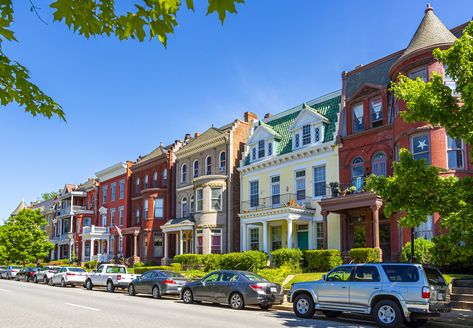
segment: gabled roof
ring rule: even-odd
[[[276,139],[279,140],[281,139],[281,135],[269,125],[261,121],[259,121],[258,125],[250,138],[249,137],[248,143],[252,143],[251,141],[256,134],[259,134],[259,132],[261,129],[268,132],[271,135]]]
[[[136,161],[136,164],[145,162],[160,156],[166,153],[169,146],[164,147],[162,144],[156,148],[148,154],[140,158]]]
[[[328,124],[329,123],[329,119],[317,111],[306,103],[302,103],[302,109],[297,116],[294,121],[289,130],[292,131],[296,128],[296,125],[301,118],[305,115],[309,115],[314,118],[316,118],[321,121]]]

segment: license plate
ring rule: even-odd
[[[438,293],[437,296],[437,300],[442,301],[446,300],[445,299],[445,293]]]
[[[275,287],[271,287],[270,290],[272,293],[277,293],[277,288]]]

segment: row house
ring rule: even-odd
[[[473,174],[469,148],[462,140],[451,138],[442,127],[430,125],[424,122],[405,123],[399,114],[406,108],[404,102],[397,100],[389,90],[390,83],[401,73],[411,78],[420,78],[427,82],[432,73],[436,72],[444,76],[445,84],[455,89],[455,83],[446,75],[444,66],[431,55],[435,48],[448,49],[461,34],[465,24],[449,31],[434,13],[429,5],[421,22],[407,48],[342,74],[342,107],[338,140],[339,152],[340,184],[342,188],[353,186],[357,192],[349,195],[337,194],[320,202],[323,213],[337,213],[341,219],[341,249],[346,254],[352,247],[376,247],[381,248],[384,260],[398,260],[402,246],[411,239],[409,230],[400,228],[397,214],[390,217],[384,217],[382,199],[373,193],[364,191],[364,179],[371,174],[387,176],[392,174],[392,163],[398,159],[400,148],[406,148],[418,159],[425,159],[427,163],[447,170],[446,174],[464,176]],[[415,229],[416,236],[430,239],[441,232],[438,214],[433,213],[425,223]]]
[[[29,208],[35,210],[39,210],[45,217],[47,223],[44,229],[48,237],[51,238],[54,232],[53,227],[53,221],[56,215],[56,205],[59,199],[55,198],[55,199],[46,200],[42,201],[38,201],[30,204]],[[54,256],[54,251],[51,251],[50,259]]]
[[[331,214],[328,219],[322,215],[318,201],[327,195],[327,184],[332,181],[338,181],[338,147],[335,141],[337,131],[341,92],[337,91],[274,115],[267,114],[263,120],[255,121],[247,145],[244,157],[239,168],[241,180],[241,203],[240,218],[241,250],[259,250],[267,253],[280,248],[318,249],[325,248],[339,248],[339,214]]]
[[[187,135],[184,146],[176,152],[175,175],[176,186],[175,195],[175,215],[161,227],[164,234],[164,263],[177,254],[191,253],[204,254],[217,254],[239,250],[239,220],[238,216],[240,199],[239,186],[239,174],[237,167],[240,160],[248,137],[252,122],[256,117],[254,113],[246,112],[243,120],[238,119],[219,128],[213,127],[201,134],[196,133],[192,139]]]

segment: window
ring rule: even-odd
[[[254,146],[252,149],[252,160],[256,160],[256,149]]]
[[[153,188],[157,188],[158,186],[158,174],[159,173],[155,172],[153,174]]]
[[[160,218],[164,217],[164,199],[162,198],[155,198],[154,201],[154,217],[156,218]]]
[[[149,201],[150,200],[146,199],[144,201],[144,209],[143,214],[145,221],[148,217],[148,213]]]
[[[156,232],[155,232],[153,236],[153,256],[156,257],[162,257],[163,255],[163,240],[162,233]]]
[[[328,274],[326,280],[328,281],[335,282],[340,281],[344,282],[345,281],[349,281],[352,271],[353,267],[347,266],[343,266],[334,269]]]
[[[136,185],[135,190],[136,194],[139,194],[140,192],[140,178],[138,178],[140,177],[136,178],[135,187]]]
[[[203,189],[197,189],[196,192],[196,212],[201,212],[203,209]]]
[[[199,163],[196,159],[196,161],[194,161],[193,166],[193,177],[195,178],[199,176]]]
[[[321,141],[321,129],[320,127],[316,127],[314,132],[315,134],[315,142],[317,143]]]
[[[105,227],[107,226],[107,214],[102,214],[102,226]]]
[[[282,226],[280,225],[276,226],[272,226],[270,230],[271,230],[271,250],[273,251],[282,248]]]
[[[188,212],[188,206],[187,199],[185,196],[181,201],[181,216],[183,217],[187,217],[189,213]]]
[[[463,143],[461,139],[454,139],[447,135],[447,146],[448,168],[451,169],[460,169],[464,168],[464,150]]]
[[[433,217],[434,216],[431,215],[427,216],[427,220],[414,229],[416,239],[417,238],[421,238],[429,240],[432,240],[433,236],[433,225],[434,227],[433,221]]]
[[[313,176],[314,182],[314,197],[317,197],[326,195],[326,169],[325,165],[317,167],[314,167],[314,178]]]
[[[428,163],[426,164],[430,164],[430,154],[429,135],[427,134],[420,134],[422,135],[417,135],[412,137],[411,140],[411,151],[413,155],[414,159],[418,160],[423,159]]]
[[[91,224],[91,218],[87,217],[83,219],[83,226],[90,226]]]
[[[356,187],[357,191],[361,191],[364,184],[364,160],[360,157],[356,157],[352,162],[351,167],[352,185]]]
[[[298,134],[295,135],[295,140],[294,145],[295,143],[295,148],[298,148],[300,145],[300,135]]]
[[[124,220],[124,206],[120,206],[118,209],[118,220],[119,218],[118,222],[119,226],[123,226]]]
[[[140,221],[140,209],[138,208],[136,208],[135,213],[135,223],[139,223]]]
[[[278,207],[280,204],[280,176],[274,176],[272,177],[271,178],[271,205],[274,207]]]
[[[223,151],[220,153],[219,160],[219,170],[221,171],[225,171],[226,165],[226,153],[227,152]]]
[[[255,181],[250,181],[250,207],[258,207],[259,203],[259,184],[257,180]]]
[[[191,195],[190,198],[190,213],[194,213],[195,211],[195,199],[194,195]]]
[[[162,185],[163,187],[167,187],[167,170],[166,167],[163,171],[162,176]]]
[[[203,239],[202,230],[197,230],[196,232],[196,236],[197,244],[196,246],[197,254],[203,254]]]
[[[364,111],[363,104],[358,104],[352,107],[354,108],[352,109],[353,113],[353,133],[359,132],[364,130]]]
[[[265,142],[264,140],[260,140],[258,143],[258,158],[263,158],[265,155]]]
[[[148,175],[145,176],[145,181],[144,182],[145,184],[144,189],[148,189],[149,185],[149,182]]]
[[[446,65],[444,65],[444,84],[449,87],[452,91],[452,96],[460,96],[460,93],[457,92],[456,89],[457,86],[456,81],[447,74],[447,70],[448,66]]]
[[[110,211],[110,225],[112,228],[115,224],[115,214],[116,210],[115,208],[111,208]]]
[[[125,180],[123,179],[122,178],[119,182],[119,198],[120,200],[124,199]]]
[[[417,267],[412,265],[381,265],[386,274],[388,278],[391,282],[415,282],[419,281],[419,273]]]
[[[376,175],[377,176],[386,176],[387,174],[386,161],[386,156],[384,152],[379,152],[374,155],[372,161],[372,174]]]
[[[354,277],[353,277],[352,281],[357,282],[379,282],[380,280],[380,275],[376,267],[372,266],[366,266],[362,265],[364,266],[357,266],[355,269]]]
[[[427,82],[428,80],[428,75],[427,68],[422,68],[413,70],[408,74],[409,78],[414,80],[418,78],[418,77],[421,78],[422,81]]]
[[[221,242],[222,240],[222,230],[220,229],[212,229],[211,232],[211,254],[221,254],[222,248]]]
[[[296,199],[298,204],[301,205],[306,198],[306,174],[305,170],[300,170],[295,172],[296,184]]]
[[[311,142],[311,129],[310,125],[304,125],[302,129],[302,144],[305,145],[310,144]]]
[[[212,171],[212,159],[209,155],[206,159],[206,175],[211,175]]]
[[[259,227],[249,228],[250,236],[250,250],[259,250]]]
[[[382,126],[383,120],[382,106],[382,102],[381,98],[377,98],[375,99],[371,99],[370,102],[370,108],[371,126],[374,127]]]
[[[211,188],[211,209],[217,211],[221,211],[222,209],[222,189],[220,188]]]
[[[315,225],[316,232],[315,230],[316,238],[316,249],[323,249],[323,242],[324,238],[323,233],[323,223],[321,222],[316,222]]]
[[[268,156],[272,156],[273,148],[273,144],[272,142],[268,142]]]
[[[90,208],[93,208],[95,200],[94,194],[92,194],[91,199]]]
[[[102,203],[105,204],[107,200],[107,194],[108,188],[105,184],[102,189],[102,196],[103,198]]]
[[[111,184],[111,201],[115,201],[116,197],[116,184],[115,182]]]
[[[184,163],[181,167],[181,182],[184,183],[186,182],[187,178],[187,165],[185,164]]]

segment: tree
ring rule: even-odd
[[[53,192],[46,193],[42,193],[41,196],[42,200],[45,201],[51,200],[57,198],[58,194],[58,193],[53,191]]]
[[[50,0],[50,6],[53,10],[53,21],[58,22],[63,22],[72,30],[87,38],[98,36],[114,36],[121,40],[136,39],[141,42],[148,38],[152,40],[156,38],[166,47],[168,35],[173,34],[177,24],[177,15],[180,9],[184,6],[180,0],[135,0],[129,5],[132,9],[119,12],[115,5],[115,0]],[[40,115],[50,118],[56,116],[65,121],[65,115],[63,108],[31,81],[29,71],[19,63],[10,59],[3,51],[2,43],[8,41],[17,41],[11,26],[14,20],[13,0],[0,0],[0,103],[4,106],[11,103],[17,103],[33,116]],[[228,13],[236,13],[236,4],[242,4],[245,0],[208,0],[207,15],[217,13],[222,25]],[[185,8],[194,12],[194,0],[186,0]],[[30,0],[31,11],[36,13],[41,20],[38,12],[39,8],[35,5],[34,0]]]
[[[47,234],[44,228],[47,223],[45,216],[41,214],[39,210],[25,209],[14,216],[7,219],[0,231],[0,244],[3,248],[4,259],[9,262],[16,262],[25,265],[26,263],[33,262],[37,260],[46,257],[53,248],[53,244],[48,241]]]

